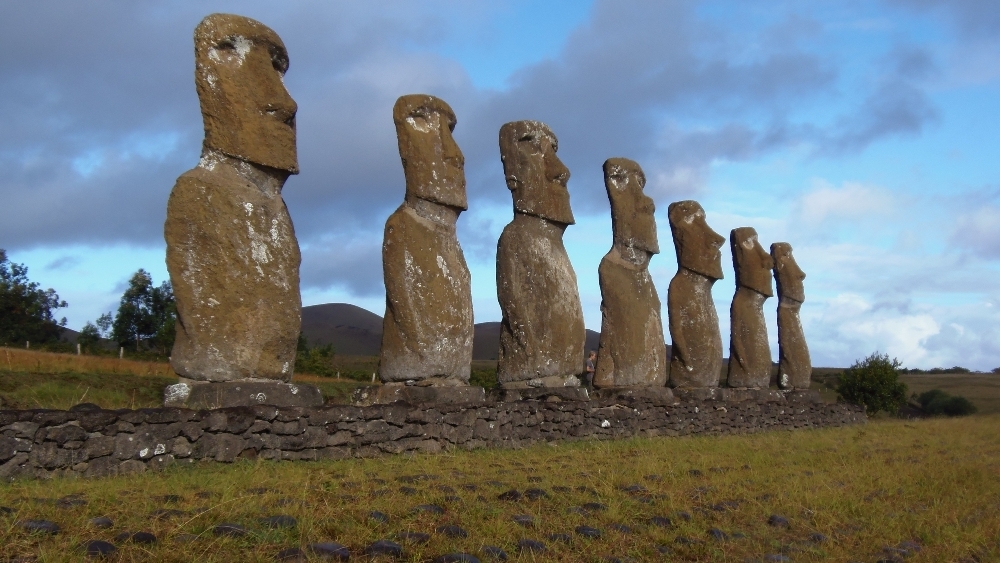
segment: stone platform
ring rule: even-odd
[[[180,383],[168,386],[164,392],[164,406],[186,408],[197,410],[259,405],[270,405],[284,407],[314,407],[322,405],[324,401],[322,394],[318,387],[306,384],[275,381],[260,381],[200,382],[185,380]]]

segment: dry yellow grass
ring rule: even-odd
[[[0,353],[0,368],[12,372],[26,372],[43,374],[80,373],[126,374],[140,376],[176,377],[168,363],[130,360],[113,357],[42,352],[15,348],[2,347]]]
[[[280,550],[331,540],[347,545],[356,556],[369,543],[408,531],[430,534],[425,545],[402,541],[406,561],[428,561],[444,553],[460,551],[480,556],[483,544],[501,546],[515,561],[600,561],[609,556],[645,561],[750,561],[781,553],[797,563],[827,561],[877,561],[887,555],[882,548],[914,540],[922,549],[907,562],[1000,561],[1000,416],[976,416],[967,418],[880,422],[858,427],[721,437],[667,438],[543,445],[517,451],[483,451],[308,463],[247,462],[169,468],[165,473],[101,479],[14,483],[0,487],[0,504],[15,511],[0,518],[0,557],[37,556],[44,561],[75,561],[83,558],[74,547],[89,539],[109,540],[123,531],[151,531],[159,540],[150,546],[117,542],[119,561],[273,561]],[[29,535],[15,522],[39,518],[52,520],[63,528],[57,536]],[[496,497],[507,489],[543,488],[549,497],[536,500],[502,501]],[[211,527],[222,522],[239,522],[251,532],[243,539],[214,537]],[[287,514],[299,521],[295,528],[272,530],[261,525],[259,517]],[[525,537],[543,541],[548,549],[542,556],[517,555],[516,543]],[[603,531],[601,539],[587,540],[573,531],[583,523]],[[452,523],[469,532],[467,538],[451,538],[435,530]],[[88,519],[108,515],[116,524],[106,531],[92,528]],[[72,494],[87,503],[61,508],[56,500]],[[534,527],[523,527],[511,520],[517,513],[533,516]],[[788,529],[767,525],[772,513],[787,517]],[[652,516],[670,517],[674,526],[665,529],[649,523]],[[150,514],[163,507],[183,512],[160,520]],[[414,511],[417,505],[440,504],[443,514]],[[380,524],[368,517],[371,510],[388,514],[388,523]],[[592,501],[605,505],[605,510],[574,511]],[[713,539],[707,531],[714,528],[730,536],[725,542]],[[569,534],[570,544],[546,538],[552,533]],[[614,530],[614,525],[629,526],[631,534]],[[670,556],[660,555],[657,546],[669,547]],[[641,486],[631,493],[622,489],[630,485]]]

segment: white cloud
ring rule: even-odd
[[[794,212],[798,219],[808,225],[820,225],[829,221],[842,221],[853,222],[869,217],[893,214],[898,205],[890,192],[882,187],[856,182],[845,182],[838,187],[823,179],[813,179],[812,188],[799,199]]]

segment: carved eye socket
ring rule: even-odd
[[[289,66],[289,61],[286,53],[282,50],[272,47],[270,50],[270,54],[273,68],[282,74],[285,74]]]
[[[225,38],[218,42],[215,48],[218,50],[231,50],[229,51],[235,50],[236,47],[234,41],[230,38]]]

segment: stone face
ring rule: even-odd
[[[730,239],[737,287],[731,307],[731,336],[730,359],[728,369],[728,387],[768,388],[772,364],[763,309],[764,300],[773,295],[771,284],[771,272],[773,261],[770,255],[761,247],[755,229],[748,227],[732,229]]]
[[[562,240],[565,228],[574,222],[566,186],[570,173],[556,155],[558,146],[556,137],[546,125],[535,121],[519,121],[505,124],[500,131],[500,150],[507,185],[513,196],[514,218],[505,228],[498,242],[497,261],[497,283],[498,299],[503,314],[498,361],[498,381],[504,387],[546,387],[579,386],[577,376],[584,371],[585,330],[576,277]]]
[[[811,381],[811,361],[799,314],[801,306],[805,299],[803,282],[806,276],[798,266],[793,256],[791,244],[779,242],[771,245],[770,250],[774,265],[774,276],[777,287],[779,302],[777,310],[779,353],[778,384],[783,389],[807,389]]]
[[[655,208],[653,200],[644,194],[645,176],[638,164],[630,160],[615,158],[604,162],[605,183],[611,205],[614,245],[599,266],[599,279],[602,297],[602,328],[594,384],[598,388],[621,387],[664,387],[667,381],[667,364],[660,309],[661,304],[648,270],[649,259],[659,252],[654,214]]]
[[[397,99],[393,114],[406,183],[406,200],[387,220],[384,233],[383,258],[386,301],[379,371],[382,382],[422,381],[442,385],[468,384],[471,368],[473,337],[473,317],[470,274],[456,234],[456,222],[459,214],[467,208],[463,155],[452,136],[456,118],[451,108],[441,99],[425,95],[409,95]]]
[[[200,381],[224,381],[247,378],[289,380],[292,375],[300,326],[299,249],[281,191],[287,177],[298,172],[295,142],[295,103],[284,88],[282,79],[289,60],[281,40],[271,29],[249,18],[215,13],[203,20],[195,30],[196,82],[206,133],[200,163],[177,180],[169,199],[164,231],[167,247],[166,261],[177,304],[177,334],[170,365],[181,376]]]
[[[711,294],[712,287],[716,281],[723,278],[720,248],[726,240],[707,225],[703,208],[697,202],[688,200],[672,203],[667,210],[679,268],[668,288],[668,321],[672,344],[672,354],[670,366],[670,386],[675,387],[706,388],[717,387],[724,358],[718,317]]]

